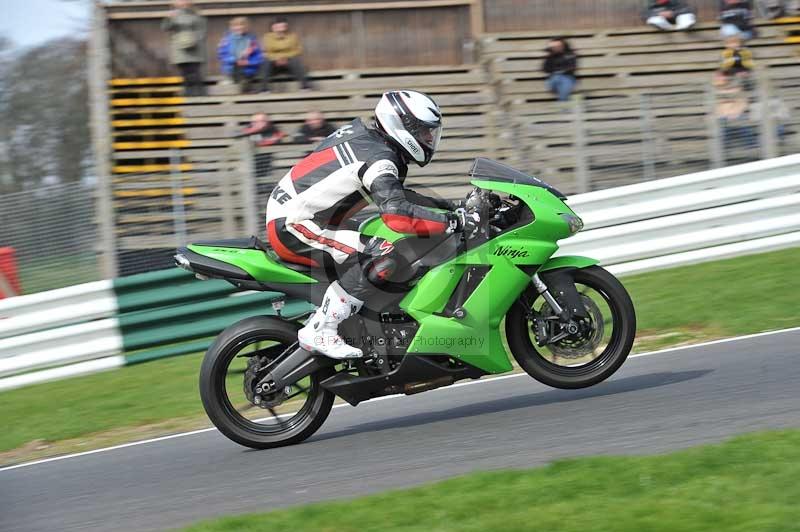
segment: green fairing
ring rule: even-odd
[[[466,266],[459,264],[455,264],[451,262],[435,267],[423,276],[403,300],[403,302],[409,301],[415,310],[430,313],[442,311],[448,299],[456,287],[464,272]],[[401,308],[408,308],[401,303]]]
[[[462,319],[438,315],[415,308],[416,298],[405,298],[400,305],[421,325],[408,349],[407,353],[445,353],[491,373],[499,373],[510,371],[512,367],[502,341],[499,329],[500,323],[510,307],[530,281],[530,277],[508,260],[497,261],[463,306],[466,316]],[[440,292],[439,304],[443,307],[453,289],[448,293]]]
[[[189,245],[188,249],[199,254],[236,266],[245,271],[258,281],[277,283],[300,284],[308,284],[317,283],[316,279],[295,271],[272,259],[261,250],[218,247],[211,246]]]
[[[539,272],[563,268],[584,268],[598,264],[598,260],[586,257],[578,256],[560,256],[549,259],[540,269]]]
[[[512,183],[476,180],[471,183],[478,187],[512,194],[528,205],[535,214],[535,220],[529,224],[503,234],[431,270],[400,303],[401,307],[421,325],[408,349],[408,353],[446,353],[491,373],[502,373],[512,369],[499,329],[500,323],[511,306],[532,280],[519,266],[541,266],[549,263],[551,257],[558,248],[557,241],[570,236],[568,225],[559,214],[575,214],[564,202],[543,188]],[[463,306],[467,316],[462,319],[438,315],[445,307],[466,267],[490,265],[491,269]],[[566,265],[566,260],[555,260]]]

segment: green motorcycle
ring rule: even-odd
[[[301,442],[317,431],[329,414],[337,396],[352,405],[383,395],[420,393],[468,379],[514,371],[510,356],[532,377],[549,386],[567,389],[587,388],[608,378],[624,363],[635,339],[636,320],[633,304],[623,285],[593,259],[575,256],[554,257],[559,241],[581,231],[583,222],[565,203],[565,196],[544,182],[490,159],[476,158],[470,174],[474,189],[467,198],[465,209],[479,213],[482,223],[475,235],[449,234],[423,238],[393,232],[376,216],[361,223],[360,232],[392,241],[400,254],[409,257],[405,277],[384,288],[376,299],[367,302],[361,312],[340,324],[340,335],[365,353],[361,359],[335,360],[299,348],[296,331],[311,313],[310,306],[292,316],[275,303],[276,316],[249,317],[224,329],[206,353],[200,372],[200,395],[209,418],[229,439],[251,448],[269,448]],[[176,264],[202,278],[221,278],[244,290],[275,291],[318,306],[334,272],[281,262],[271,248],[254,238],[192,244],[178,250]]]

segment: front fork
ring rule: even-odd
[[[538,294],[542,296],[557,317],[562,331],[556,335],[546,334],[544,327],[537,331],[537,337],[540,341],[540,346],[557,341],[565,337],[577,334],[580,330],[579,320],[586,318],[587,314],[580,295],[575,287],[572,277],[567,270],[549,272],[544,275],[549,279],[547,283],[537,274],[532,275],[532,282]],[[562,306],[552,294],[551,289],[562,298],[567,307]]]
[[[545,283],[537,273],[533,275],[532,279],[534,286],[537,291],[545,300],[550,306],[554,313],[562,319],[568,319],[569,317],[567,312],[558,304],[557,300],[553,297]]]

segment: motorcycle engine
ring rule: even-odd
[[[408,325],[406,326],[393,326],[386,329],[387,347],[387,354],[391,356],[393,355],[404,356],[415,334],[417,327],[414,325]]]

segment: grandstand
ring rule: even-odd
[[[272,94],[235,95],[221,85],[213,58],[208,65],[209,96],[185,98],[168,64],[166,38],[157,25],[170,7],[164,2],[113,2],[97,9],[95,47],[104,46],[108,61],[94,70],[106,93],[93,99],[105,108],[96,110],[95,144],[108,155],[108,200],[113,208],[112,238],[106,240],[120,256],[142,257],[144,249],[168,249],[176,244],[175,214],[179,211],[189,239],[235,236],[260,229],[263,202],[252,198],[266,183],[255,183],[251,145],[233,137],[255,111],[266,111],[285,131],[295,131],[309,109],[321,110],[335,124],[367,116],[384,89],[403,87],[429,92],[443,106],[446,118],[445,136],[435,162],[423,169],[413,169],[409,182],[452,198],[467,191],[465,175],[472,157],[483,155],[509,161],[572,192],[683,173],[726,164],[710,81],[722,49],[716,24],[703,23],[692,32],[660,33],[643,26],[639,18],[640,2],[604,0],[594,2],[489,0],[391,0],[342,3],[319,0],[296,2],[274,0],[200,0],[195,3],[209,19],[209,58],[230,16],[247,15],[259,36],[274,15],[286,15],[303,38],[315,92],[294,92],[294,82],[277,83]],[[800,18],[759,22],[759,37],[750,42],[758,66],[757,95],[780,95],[796,116],[800,102],[797,98]],[[578,95],[571,102],[557,103],[546,90],[540,68],[546,42],[554,36],[567,36],[580,55]],[[269,182],[281,176],[310,146],[286,143],[259,150],[273,153]],[[757,157],[797,151],[796,129],[788,128],[788,143],[762,143],[761,153],[737,153],[737,157]],[[696,2],[701,20],[714,21],[713,2]],[[134,264],[123,271],[136,271],[140,265]]]

